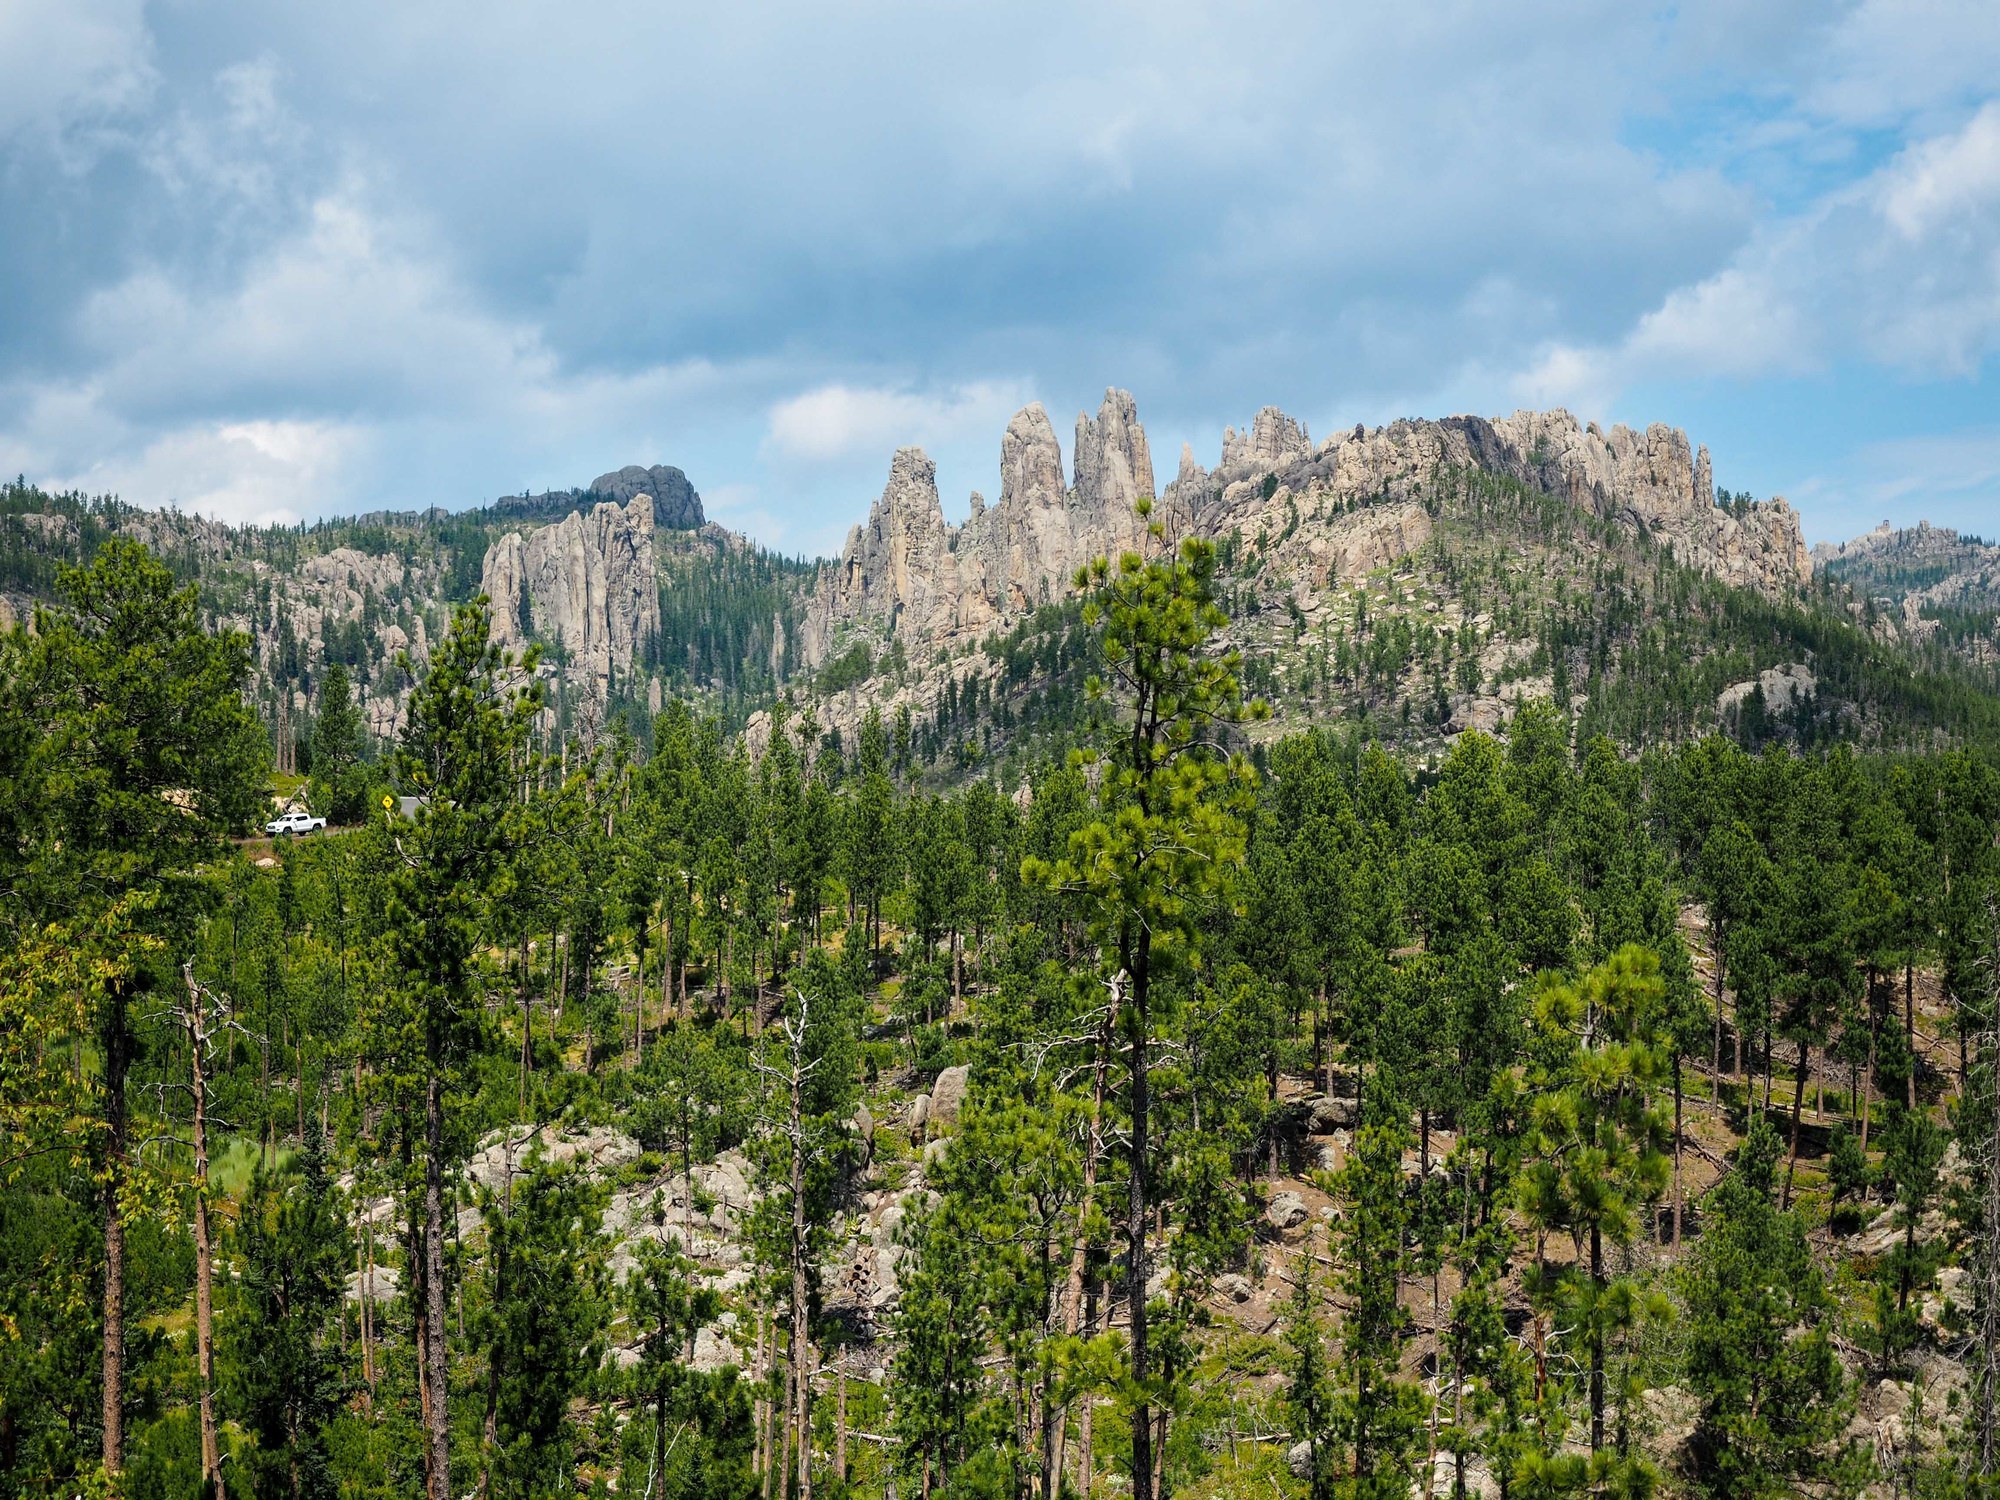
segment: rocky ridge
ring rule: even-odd
[[[622,503],[604,500],[587,512],[572,512],[555,524],[503,533],[487,547],[482,566],[481,589],[493,601],[494,635],[502,644],[519,649],[532,637],[560,647],[569,664],[600,690],[608,688],[613,671],[628,671],[648,639],[658,635],[660,620],[654,544],[654,497],[641,491]]]
[[[1157,490],[1149,445],[1130,393],[1112,389],[1094,417],[1079,415],[1069,476],[1052,423],[1039,403],[1017,412],[1001,437],[1001,496],[995,505],[976,495],[962,526],[945,521],[932,462],[919,448],[900,449],[865,523],[852,529],[840,558],[821,567],[807,601],[801,657],[813,669],[862,648],[908,665],[863,693],[847,687],[822,703],[822,721],[847,732],[871,706],[925,713],[948,683],[996,677],[997,665],[976,649],[1044,605],[1067,597],[1077,568],[1096,556],[1137,548],[1144,541],[1131,502],[1152,492],[1170,533],[1205,537],[1250,560],[1261,607],[1289,610],[1297,628],[1291,645],[1268,641],[1278,660],[1355,623],[1347,596],[1369,579],[1402,572],[1436,533],[1438,492],[1468,471],[1500,475],[1665,547],[1683,562],[1727,582],[1786,597],[1809,582],[1813,568],[1795,512],[1783,501],[1717,506],[1708,452],[1671,427],[1604,429],[1561,410],[1359,426],[1316,442],[1303,424],[1272,406],[1223,435],[1217,468],[1205,469],[1185,447],[1173,479]],[[1514,697],[1548,692],[1550,683],[1520,678],[1531,642],[1502,638],[1488,618],[1433,598],[1429,623],[1478,635],[1480,682],[1511,682]],[[1450,727],[1496,727],[1512,701],[1494,689],[1458,694]],[[1247,645],[1258,627],[1239,616],[1231,631]],[[753,745],[767,727],[753,720]]]
[[[1795,513],[1781,498],[1734,513],[1715,506],[1709,455],[1678,430],[1658,424],[1644,431],[1580,423],[1566,411],[1522,412],[1500,420],[1464,417],[1355,428],[1315,445],[1301,423],[1267,406],[1244,432],[1225,431],[1219,466],[1207,471],[1184,449],[1175,479],[1156,492],[1150,451],[1130,393],[1108,390],[1097,417],[1078,416],[1072,478],[1066,485],[1055,431],[1039,403],[1018,412],[1001,438],[1002,493],[996,506],[978,499],[961,527],[945,522],[932,463],[919,448],[900,449],[866,523],[852,529],[840,558],[821,569],[809,607],[803,653],[807,665],[820,666],[857,628],[902,641],[913,653],[958,647],[1066,593],[1073,570],[1091,557],[1136,547],[1142,538],[1131,502],[1155,492],[1172,529],[1210,538],[1284,530],[1315,588],[1351,580],[1421,546],[1431,533],[1421,494],[1447,470],[1476,468],[1499,473],[1650,535],[1683,560],[1730,582],[1777,593],[1808,581],[1812,568]]]
[[[707,522],[699,495],[683,471],[676,467],[665,465],[647,467],[628,465],[619,470],[601,475],[588,486],[587,493],[603,496],[622,505],[641,495],[651,497],[655,524],[665,530],[700,530]]]
[[[918,448],[901,448],[893,458],[888,482],[864,524],[852,528],[840,559],[821,567],[808,603],[799,651],[808,668],[826,663],[853,629],[872,630],[928,651],[976,640],[995,627],[1064,595],[1075,569],[1097,555],[1134,547],[1141,537],[1134,501],[1155,491],[1151,455],[1130,394],[1108,390],[1096,419],[1080,414],[1076,425],[1074,482],[1065,483],[1061,450],[1045,409],[1037,402],[1017,413],[1001,438],[1001,497],[992,507],[979,500],[962,527],[945,522],[932,461]]]
[[[1845,543],[1816,545],[1812,554],[1816,565],[1894,610],[1901,629],[1908,637],[1921,640],[1937,633],[1939,622],[1932,611],[1942,608],[2000,609],[2000,547],[1927,522],[1911,528],[1894,528],[1886,520],[1871,531]]]

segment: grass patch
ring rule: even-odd
[[[210,1178],[212,1191],[225,1196],[239,1197],[246,1193],[259,1161],[265,1159],[257,1141],[249,1137],[233,1137],[210,1157]],[[273,1169],[282,1169],[295,1153],[290,1148],[278,1147],[269,1160]]]

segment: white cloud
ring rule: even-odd
[[[1804,506],[1812,540],[1834,540],[1856,535],[1884,519],[1902,527],[1924,519],[1951,523],[1993,541],[2000,533],[2000,429],[1986,428],[1868,443],[1846,458],[1838,471],[1811,475],[1792,486],[1793,497]]]
[[[619,372],[569,370],[547,349],[536,326],[478,309],[419,230],[380,216],[358,183],[316,202],[302,227],[227,285],[193,288],[149,266],[92,297],[80,316],[80,336],[98,353],[97,369],[84,381],[19,383],[9,392],[16,415],[0,433],[0,466],[54,483],[246,521],[293,519],[382,504],[409,504],[416,473],[456,469],[465,488],[422,497],[458,506],[517,482],[524,461],[544,485],[578,483],[612,460],[672,456],[658,429],[678,405],[760,375],[751,367],[726,372],[699,360]],[[579,472],[548,475],[541,464],[568,454]],[[435,450],[456,448],[455,463],[438,464]]]
[[[0,144],[17,132],[34,128],[55,133],[77,116],[95,116],[126,109],[144,98],[154,83],[143,0],[8,0],[0,6]]]
[[[934,447],[987,438],[995,443],[1009,417],[1032,399],[1026,381],[989,381],[951,387],[937,392],[830,384],[781,401],[770,412],[766,446],[782,459],[812,464],[850,459],[883,460],[896,446]]]
[[[68,485],[90,491],[154,497],[223,521],[258,524],[290,522],[325,512],[343,499],[352,463],[369,436],[355,427],[304,421],[255,421],[191,426],[166,432],[129,458],[112,458],[66,479]]]
[[[1600,406],[1619,389],[1642,380],[1683,377],[1796,375],[1855,360],[1893,367],[1917,378],[1970,377],[2000,348],[2000,102],[1996,100],[1941,134],[1915,142],[1859,182],[1829,193],[1801,214],[1762,229],[1725,268],[1692,285],[1676,290],[1620,339],[1603,345],[1553,344],[1513,380],[1517,391],[1542,397],[1590,397]]]
[[[740,485],[742,523],[767,534],[835,538],[864,509],[893,446],[915,441],[939,458],[948,498],[990,478],[1000,425],[1031,396],[1065,413],[1114,382],[1135,390],[1156,433],[1190,433],[1207,456],[1221,426],[1269,399],[1332,420],[1524,399],[1603,410],[1636,381],[1665,373],[1761,376],[1874,360],[1920,376],[1974,370],[1994,347],[1995,120],[1975,112],[2000,72],[2000,9],[1989,0],[1686,0],[1665,10],[1573,0],[1351,4],[940,7],[902,0],[835,9],[784,0],[749,9],[621,0],[580,8],[510,7],[501,26],[474,0],[356,0],[339,8],[113,0],[0,0],[0,171],[31,234],[1,240],[0,451],[43,455],[38,474],[117,473],[229,494],[249,509],[322,493],[237,432],[259,422],[365,436],[323,463],[348,509],[421,497],[457,505],[521,484],[572,483],[623,460],[680,462],[707,492]]]
[[[1959,133],[1924,141],[1910,151],[1884,181],[1879,196],[1883,217],[1906,240],[1918,246],[1950,231],[1966,217],[1989,217],[2000,200],[2000,103],[1988,103]]]
[[[1860,0],[1822,17],[1823,43],[1807,55],[1811,70],[1800,83],[1801,103],[1810,114],[1861,127],[1895,124],[1910,116],[1929,117],[1936,110],[1990,94],[2000,70],[2000,9],[1988,0]]]

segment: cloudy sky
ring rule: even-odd
[[[1922,518],[2000,533],[2000,5],[1991,0],[1394,1],[1378,4],[681,3],[493,0],[0,0],[0,472],[249,521],[437,504],[576,483],[631,460],[682,465],[721,519],[787,551],[829,551],[878,491],[896,444],[923,443],[939,461],[948,512],[996,485],[1000,428],[1030,398],[1067,423],[1113,383],[1135,392],[1165,479],[1184,440],[1212,464],[1223,427],[1277,403],[1323,433],[1361,421],[1555,404],[1605,420],[1674,422],[1713,449],[1718,484],[1796,501],[1815,540]]]

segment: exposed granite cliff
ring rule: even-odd
[[[1840,544],[1820,544],[1813,549],[1813,562],[1833,576],[1851,584],[1863,597],[1889,607],[1905,635],[1920,639],[1937,632],[1939,609],[1991,611],[2000,607],[2000,547],[1927,522],[1911,528],[1894,529],[1887,521],[1865,535]],[[1985,639],[1975,645],[1972,654],[1983,661],[1994,658],[1996,644],[1990,627]]]
[[[945,522],[932,463],[918,448],[898,451],[888,481],[864,525],[852,529],[840,559],[821,568],[808,604],[800,648],[806,666],[823,665],[850,627],[863,627],[933,649],[978,638],[996,625],[1064,595],[1076,568],[1094,556],[1137,546],[1142,530],[1133,502],[1153,492],[1154,478],[1149,449],[1130,393],[1108,390],[1096,418],[1078,415],[1076,483],[1065,486],[1061,454],[1051,422],[1039,402],[1015,414],[1001,440],[1002,496],[995,505],[977,504],[962,527]]]
[[[674,466],[656,465],[648,468],[637,465],[628,465],[614,472],[601,475],[588,486],[588,493],[603,496],[622,504],[641,494],[652,497],[654,525],[663,530],[699,530],[706,521],[700,497],[683,471]]]
[[[625,673],[660,626],[658,586],[655,568],[653,495],[641,491],[622,504],[605,500],[586,513],[573,512],[554,524],[502,534],[488,546],[483,562],[481,588],[493,600],[494,638],[515,648],[525,645],[530,628],[536,637],[559,646],[572,669],[603,686],[615,671]]]
[[[1477,469],[1498,473],[1644,532],[1671,548],[1677,558],[1729,581],[1774,593],[1806,581],[1812,571],[1795,512],[1780,498],[1733,513],[1715,506],[1709,457],[1679,430],[1656,424],[1642,434],[1622,426],[1581,425],[1568,411],[1520,412],[1498,421],[1463,416],[1434,421],[1401,421],[1372,430],[1359,426],[1312,448],[1302,427],[1273,408],[1264,409],[1246,434],[1226,433],[1222,464],[1211,474],[1184,453],[1181,471],[1163,498],[1169,515],[1211,536],[1238,527],[1250,534],[1289,499],[1302,508],[1410,500],[1447,470]]]
[[[1219,467],[1206,471],[1185,448],[1177,475],[1159,499],[1172,528],[1207,536],[1272,534],[1308,588],[1352,580],[1423,545],[1433,529],[1421,496],[1451,470],[1480,469],[1500,473],[1654,537],[1684,561],[1731,582],[1777,593],[1807,580],[1812,572],[1795,513],[1780,499],[1730,511],[1715,506],[1708,453],[1672,427],[1599,429],[1560,410],[1491,420],[1467,416],[1352,429],[1315,446],[1303,424],[1267,406],[1244,432],[1226,431]],[[1149,446],[1130,394],[1111,389],[1095,418],[1078,415],[1072,481],[1066,485],[1054,430],[1039,403],[1017,413],[1001,438],[1001,500],[990,506],[977,499],[964,526],[945,522],[931,462],[919,449],[901,449],[866,523],[853,529],[839,560],[822,568],[808,606],[801,656],[808,666],[821,665],[856,630],[900,640],[913,652],[958,647],[1066,593],[1074,570],[1093,556],[1138,547],[1142,531],[1132,503],[1155,489]]]

